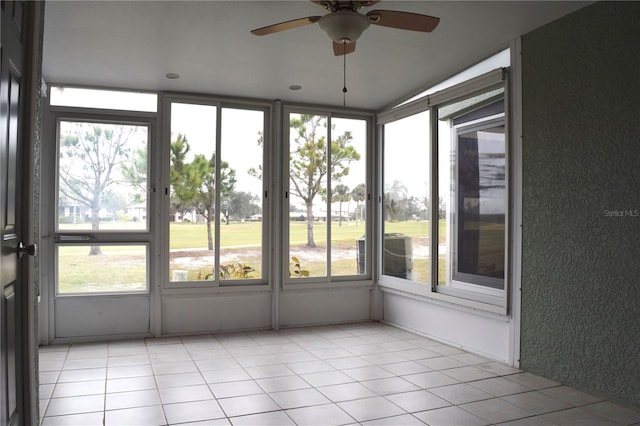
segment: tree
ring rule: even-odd
[[[122,164],[122,174],[124,178],[136,191],[133,198],[134,203],[141,203],[146,202],[147,186],[147,148],[140,148],[133,151],[133,159],[130,164]]]
[[[226,218],[235,217],[239,219],[245,218],[262,212],[262,208],[259,204],[260,198],[253,194],[246,192],[239,192],[233,191],[227,198],[228,201],[224,207],[223,211],[226,211]]]
[[[194,205],[200,214],[206,219],[208,242],[208,249],[213,251],[213,237],[211,225],[215,220],[216,174],[216,155],[214,152],[208,160],[203,154],[197,154],[194,158],[191,163],[185,166],[188,175],[194,177],[194,181],[197,185],[195,196],[192,200],[182,200],[189,202]],[[235,177],[235,170],[231,169],[227,162],[222,161],[220,173],[220,198],[222,199],[228,196],[232,192],[236,182]]]
[[[129,139],[138,132],[139,127],[126,125],[113,125],[93,123],[72,123],[64,122],[61,126],[59,170],[59,179],[60,191],[65,197],[91,209],[91,230],[100,230],[100,212],[105,191],[116,182],[122,172],[121,166],[130,161],[132,147]],[[101,254],[100,246],[92,246],[89,255],[97,255]]]
[[[350,190],[349,192],[349,187],[343,184],[337,184],[332,193],[332,201],[339,203],[339,227],[342,223],[342,203],[350,201],[351,197]]]
[[[290,119],[290,129],[296,132],[290,150],[290,174],[291,192],[299,197],[304,201],[306,208],[307,236],[307,247],[315,247],[313,228],[314,221],[313,212],[313,205],[316,195],[324,196],[326,191],[323,185],[329,172],[332,180],[338,181],[349,173],[349,162],[360,160],[360,155],[351,144],[352,136],[348,131],[338,137],[327,146],[326,137],[319,131],[326,126],[326,117],[311,115],[301,115]]]
[[[359,184],[353,189],[351,193],[351,197],[356,203],[356,224],[358,220],[358,213],[360,213],[360,220],[363,218],[362,212],[360,212],[360,203],[365,201],[366,197],[366,189],[365,184]]]
[[[170,206],[172,215],[180,212],[189,207],[194,208],[193,203],[197,196],[197,191],[199,184],[199,179],[194,169],[187,164],[186,159],[190,149],[186,136],[183,134],[178,134],[176,140],[172,141],[170,148],[170,164],[171,162],[170,175],[171,190],[170,199]]]

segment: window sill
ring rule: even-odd
[[[499,318],[506,321],[510,318],[508,314],[507,309],[503,306],[494,305],[477,301],[444,294],[432,291],[428,284],[424,284],[385,277],[378,283],[382,291],[388,292],[426,302],[477,313],[485,314],[492,317]]]

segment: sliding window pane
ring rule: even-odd
[[[328,139],[328,120],[326,116],[301,114],[290,114],[289,147],[289,246],[290,274],[292,278],[309,277],[327,277],[327,174],[330,168],[327,161]]]
[[[421,113],[384,125],[384,196],[383,203],[384,209],[383,274],[424,283],[430,283],[429,270],[430,221],[429,174],[430,149],[429,140],[429,111]]]
[[[215,203],[216,123],[217,108],[215,106],[178,103],[171,103],[170,191],[169,223],[170,235],[170,281],[189,281],[210,280],[215,278]]]
[[[220,278],[234,280],[256,278],[262,278],[262,264],[263,254],[262,250],[263,178],[262,180],[264,113],[260,111],[227,108],[223,108],[221,130],[221,174],[220,201],[221,222],[220,231]]]
[[[331,276],[338,276],[365,274],[365,250],[366,188],[366,155],[367,121],[358,119],[332,118],[332,139],[331,160],[332,164],[331,185]]]
[[[507,176],[505,123],[504,118],[504,89],[498,89],[439,108],[439,190],[443,200],[443,215],[446,221],[443,244],[444,252],[440,257],[438,284],[444,292],[447,288],[472,289],[484,288],[483,292],[489,295],[504,288],[506,249]]]
[[[148,289],[147,271],[148,257],[146,245],[57,245],[57,294],[64,294],[144,292]],[[96,256],[96,248],[101,254]]]
[[[148,126],[91,122],[69,121],[59,121],[58,157],[57,231],[70,231],[89,232],[139,231],[148,229],[148,139],[149,133]]]

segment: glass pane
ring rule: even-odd
[[[216,110],[215,106],[175,103],[171,105],[170,189],[170,281],[186,281],[209,280],[216,278],[214,249],[215,245],[215,176]]]
[[[499,90],[498,98],[482,95],[455,104],[440,111],[439,135],[440,192],[445,198],[443,210],[446,222],[445,255],[441,257],[438,284],[442,286],[459,286],[470,284],[502,290],[504,286],[506,213],[507,190],[506,185],[506,142],[504,120],[504,103]],[[447,111],[459,111],[454,115],[447,115]]]
[[[58,200],[57,229],[67,231],[80,231],[87,230],[103,232],[148,229],[147,177],[148,173],[148,127],[137,125],[61,121],[59,125]]]
[[[430,283],[429,248],[430,225],[429,172],[430,151],[429,142],[429,111],[421,113],[384,125],[384,225],[383,274],[425,283]]]
[[[139,292],[147,290],[147,247],[143,245],[99,245],[95,246],[85,245],[58,245],[57,250],[58,274],[57,278],[58,294],[110,293],[115,292]]]
[[[264,113],[260,111],[224,108],[222,114],[221,136],[222,140],[221,149],[221,169],[223,186],[221,188],[220,273],[222,279],[262,278],[262,227],[263,181],[262,177]]]
[[[338,118],[332,118],[332,138],[331,221],[331,276],[337,276],[365,274],[365,228],[366,214],[365,210],[366,186],[366,153],[367,125],[366,120]]]
[[[289,246],[290,276],[294,278],[301,277],[327,277],[327,175],[328,171],[327,156],[327,145],[328,133],[326,116],[298,114],[290,114],[290,123],[289,198]]]
[[[50,98],[50,104],[56,106],[63,106],[87,108],[92,108],[149,112],[157,112],[157,95],[150,93],[131,92],[93,89],[79,88],[73,88],[58,86],[51,87]]]

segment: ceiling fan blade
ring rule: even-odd
[[[394,28],[408,30],[424,32],[431,32],[436,28],[441,18],[431,16],[408,12],[385,10],[375,10],[367,13],[366,15],[369,19],[371,24]]]
[[[335,56],[340,56],[345,55],[351,53],[355,51],[356,43],[357,42],[343,43],[333,42],[333,49]]]
[[[311,16],[309,17],[301,18],[283,22],[252,30],[251,33],[259,36],[271,34],[287,30],[303,26],[317,22],[322,16]]]

